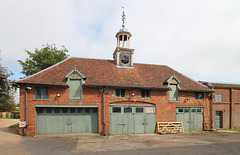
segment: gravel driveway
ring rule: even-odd
[[[64,155],[79,154],[92,155],[96,154],[101,155],[109,155],[116,154],[114,155],[129,154],[133,155],[154,154],[194,154],[218,154],[239,154],[240,150],[240,132],[229,132],[225,131],[221,132],[199,132],[179,134],[168,134],[158,135],[160,134],[126,135],[102,136],[95,134],[85,134],[63,135],[37,136],[33,137],[29,136],[24,137],[17,134],[17,130],[6,128],[9,126],[19,121],[20,120],[8,119],[0,119],[0,154],[28,154],[44,155],[57,154]]]

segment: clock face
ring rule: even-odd
[[[129,56],[128,55],[124,55],[122,56],[121,57],[121,62],[124,64],[128,64],[130,60],[129,61]]]

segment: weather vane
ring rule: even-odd
[[[125,25],[124,26],[126,19],[125,17],[126,17],[124,10],[124,7],[122,5],[123,10],[122,15],[122,19],[123,25],[122,26],[124,29]]]

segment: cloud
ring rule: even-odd
[[[134,0],[130,1],[110,0],[94,0],[90,1],[76,0],[56,0],[48,1],[44,0],[26,1],[9,0],[0,2],[0,48],[2,51],[2,64],[17,74],[13,78],[17,78],[21,77],[21,67],[17,62],[18,59],[24,60],[27,56],[23,49],[32,50],[35,48],[41,48],[41,45],[47,43],[54,43],[58,46],[65,45],[71,56],[105,59],[112,59],[112,54],[116,45],[116,40],[115,35],[121,27],[121,14],[122,10],[121,6],[125,5],[126,21],[126,27],[132,33],[131,44],[131,48],[135,48],[134,62],[157,64],[162,64],[167,65],[188,76],[196,80],[227,82],[240,82],[240,76],[239,72],[240,64],[238,60],[240,56],[240,28],[240,11],[238,8],[240,1],[234,0],[214,0],[210,1],[206,0],[184,0],[180,1],[176,0],[169,1],[149,0]]]

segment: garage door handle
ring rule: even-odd
[[[126,125],[124,124],[118,124],[121,125]]]
[[[148,125],[148,123],[142,123],[142,125]]]
[[[67,123],[69,122],[65,123],[68,125],[72,125],[72,123]]]
[[[187,121],[187,123],[193,123],[193,121]]]

